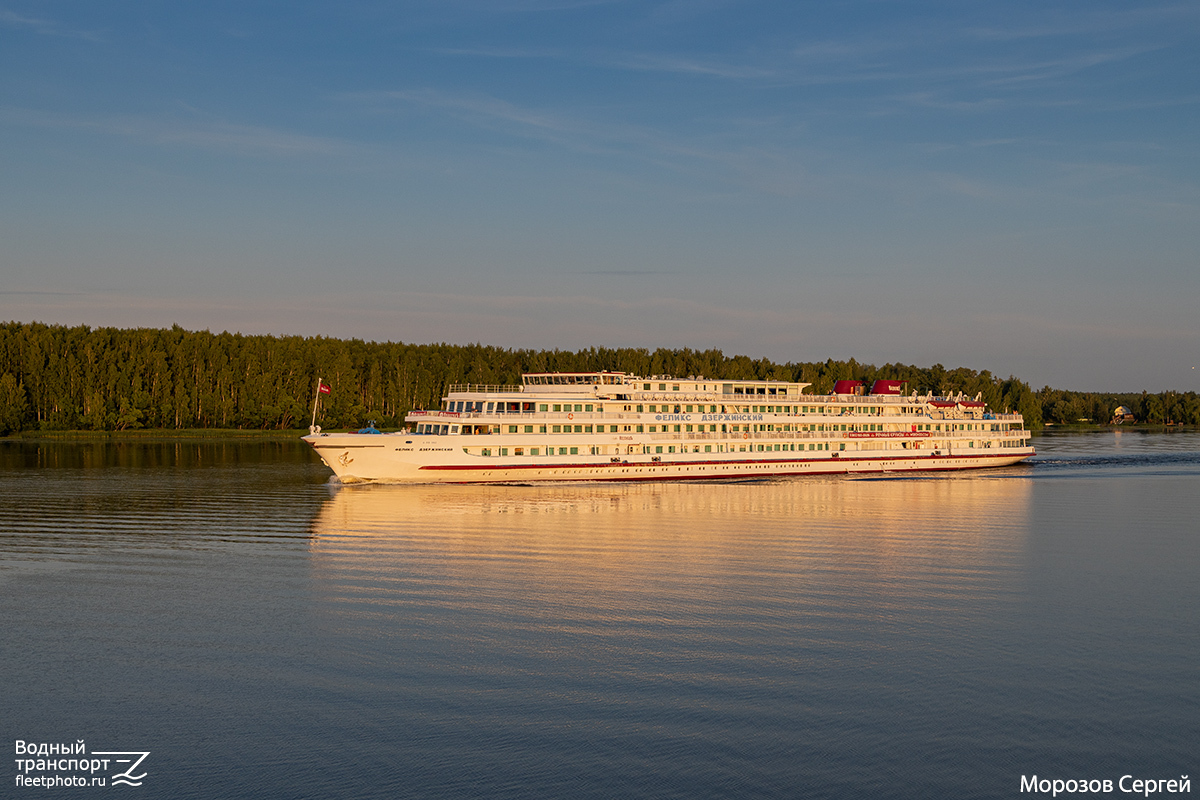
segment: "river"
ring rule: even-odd
[[[0,442],[0,730],[16,748],[83,742],[87,752],[149,752],[137,767],[141,797],[684,798],[1017,797],[1024,779],[1098,780],[1177,779],[1200,767],[1200,577],[1200,433],[1122,431],[1043,434],[1030,464],[974,473],[657,484],[460,487],[338,486],[302,443],[108,443]],[[45,795],[19,779],[87,774],[112,779],[117,763],[91,774],[34,762],[37,753],[10,760],[10,797]]]

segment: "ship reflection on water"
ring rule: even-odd
[[[468,761],[499,759],[505,750],[544,747],[599,786],[614,772],[642,781],[667,780],[685,796],[715,796],[742,783],[761,793],[802,785],[837,787],[848,751],[872,750],[866,785],[859,774],[856,793],[913,756],[928,757],[945,730],[980,741],[993,735],[961,712],[961,675],[987,670],[1001,644],[986,635],[1018,600],[1010,581],[1024,550],[1031,486],[1021,469],[952,479],[803,479],[744,484],[716,483],[465,487],[355,486],[337,489],[315,518],[310,546],[313,592],[323,598],[322,635],[337,641],[343,657],[373,675],[379,701],[403,718],[409,746],[421,752],[454,726],[479,726],[489,743],[473,743]],[[519,761],[517,772],[536,773],[536,763]]]

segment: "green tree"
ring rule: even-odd
[[[5,373],[0,379],[0,435],[5,435],[22,430],[26,423],[28,412],[28,405],[24,385],[18,382],[15,376],[10,373]]]

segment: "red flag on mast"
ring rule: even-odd
[[[327,385],[320,381],[318,388],[318,392],[325,394],[331,394],[331,386]]]

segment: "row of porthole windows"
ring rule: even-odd
[[[612,453],[621,453],[621,447],[608,448],[603,446],[592,446],[587,448],[573,447],[515,447],[481,448],[479,454],[483,456],[525,456],[579,455],[582,449],[591,455],[606,455]],[[658,445],[654,446],[642,445],[640,454],[708,453],[725,452],[724,446],[718,446],[714,452],[714,445],[692,445],[690,449],[688,445]],[[741,445],[735,450],[731,444],[729,452],[789,452],[805,451],[805,444],[786,443],[782,444]],[[827,451],[831,449],[830,443],[808,443],[807,451]],[[844,443],[839,443],[837,450],[845,451]]]
[[[533,413],[535,403],[528,402],[446,401],[443,408],[447,411],[461,413]],[[839,413],[858,411],[868,414],[882,414],[882,407],[852,407],[848,409],[833,407],[778,405],[754,405],[748,407],[751,413]],[[718,406],[711,404],[640,404],[635,406],[638,413],[718,413]],[[536,407],[541,413],[556,412],[603,412],[605,406],[591,403],[563,404],[538,403]],[[632,411],[635,407],[628,404],[623,410]],[[734,406],[732,411],[739,411],[744,406]]]
[[[606,426],[589,424],[565,425],[509,425],[505,426],[457,425],[423,424],[418,425],[415,432],[419,434],[444,435],[501,433],[502,429],[509,434],[526,433],[581,434],[606,433]],[[706,425],[681,424],[644,426],[640,425],[607,425],[607,433],[670,433],[717,432],[718,426],[714,424]],[[858,425],[819,425],[797,426],[799,430],[813,432],[859,430],[883,432],[886,427],[881,424]],[[722,432],[789,430],[790,426],[760,425],[734,425],[720,425]],[[941,431],[941,425],[916,425],[916,431]],[[949,426],[961,430],[983,426],[957,426]]]

